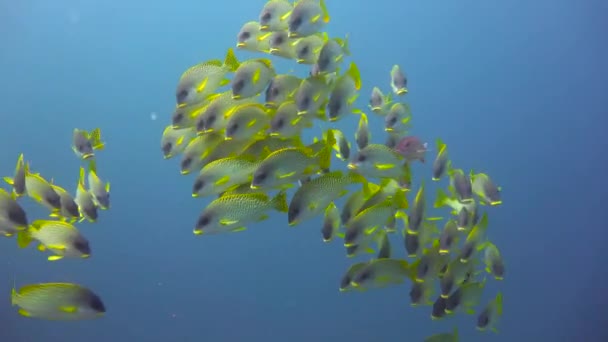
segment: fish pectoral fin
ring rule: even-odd
[[[368,228],[364,230],[364,232],[366,235],[370,235],[374,233],[377,229],[379,227],[375,226],[374,227]]]
[[[235,224],[239,222],[238,220],[222,219],[218,222],[222,225],[231,225]]]
[[[264,221],[268,219],[269,219],[269,215],[265,214],[264,214],[260,216],[257,221],[259,222]]]
[[[24,309],[19,309],[18,313],[22,315],[23,316],[27,317],[31,317],[31,314],[27,311]]]
[[[231,232],[240,232],[246,230],[246,227],[242,226],[243,227],[238,227],[231,230]]]
[[[56,255],[52,255],[47,258],[48,261],[55,261],[59,260],[63,258],[63,256]]]
[[[196,89],[197,92],[199,93],[204,91],[206,87],[208,81],[208,77],[205,77],[199,84]]]
[[[282,179],[290,177],[296,174],[295,170],[294,172],[287,173],[283,174],[279,174],[278,177],[278,178]]]
[[[58,308],[60,309],[59,310],[63,312],[70,313],[76,313],[78,310],[79,309],[75,306],[62,306]]]
[[[230,180],[230,176],[228,175],[226,175],[215,181],[214,185],[218,186],[221,185],[225,184]]]
[[[47,248],[55,250],[57,250],[61,251],[66,250],[66,247],[63,245],[47,245]]]
[[[229,84],[230,82],[230,80],[228,79],[222,79],[220,82],[220,86],[224,86]]]
[[[381,170],[385,170],[394,168],[396,166],[393,164],[376,164],[375,167],[376,169]]]

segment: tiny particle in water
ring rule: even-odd
[[[155,121],[157,118],[157,113],[155,112],[151,112],[150,117],[152,121]]]

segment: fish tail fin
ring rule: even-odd
[[[282,190],[272,199],[272,205],[277,211],[282,212],[287,212],[288,210],[287,196],[286,191]]]
[[[434,203],[434,208],[438,208],[443,207],[448,200],[448,197],[446,193],[441,188],[437,190],[437,192],[436,199]]]
[[[349,38],[349,34],[346,34],[346,35],[342,42],[342,48],[345,55],[350,56],[351,54],[349,47],[349,42],[348,44]]]
[[[224,65],[228,67],[230,71],[235,72],[238,68],[240,63],[239,62],[232,48],[229,48],[226,55],[224,62]]]
[[[101,141],[101,133],[100,128],[95,128],[90,134],[89,138],[92,146],[94,150],[103,150],[105,147],[105,143]]]
[[[320,0],[320,2],[319,4],[323,14],[323,21],[327,24],[330,20],[329,12],[328,11],[324,0]]]
[[[85,186],[85,172],[86,174],[85,168],[81,166],[80,168],[79,175],[78,184],[84,188]]]
[[[32,242],[32,238],[31,235],[28,230],[22,230],[17,232],[17,243],[19,248],[26,248]]]
[[[93,157],[93,159],[90,159],[89,164],[89,172],[95,173],[96,175],[97,171],[96,161]]]
[[[410,166],[408,162],[405,162],[403,166],[403,173],[401,176],[399,180],[399,184],[402,188],[407,189],[409,190],[411,186],[412,182],[411,170]]]
[[[17,294],[16,285],[16,275],[14,275],[13,280],[13,285],[11,293],[11,305],[14,306],[17,304],[18,292]]]
[[[360,183],[364,186],[364,190],[367,185],[368,183],[367,178],[365,177],[359,173],[352,171],[348,171],[348,178],[349,176],[353,183]]]

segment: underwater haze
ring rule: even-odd
[[[365,110],[373,86],[388,88],[390,67],[398,63],[407,73],[414,134],[434,148],[437,137],[448,143],[451,158],[463,168],[488,173],[502,186],[503,205],[491,209],[489,237],[499,246],[508,271],[503,282],[493,282],[488,296],[500,289],[504,298],[504,312],[498,325],[499,333],[475,331],[476,316],[462,315],[439,321],[430,320],[430,308],[412,308],[406,285],[362,292],[338,292],[340,277],[353,261],[345,256],[343,244],[321,242],[321,216],[291,229],[285,215],[277,213],[239,233],[196,237],[191,230],[208,200],[191,198],[193,175],[179,175],[179,159],[164,160],[158,142],[175,106],[175,87],[183,70],[208,59],[222,59],[244,22],[257,19],[265,0],[199,1],[0,0],[0,174],[11,177],[18,155],[23,152],[33,169],[69,190],[75,190],[80,162],[70,149],[73,128],[101,128],[106,147],[97,157],[105,179],[111,182],[112,208],[101,212],[99,222],[80,224],[94,251],[89,260],[72,259],[50,262],[35,248],[20,249],[13,239],[0,238],[0,342],[77,341],[291,341],[347,341],[351,342],[414,341],[458,327],[460,341],[608,341],[606,246],[608,239],[606,126],[608,2],[599,0],[421,1],[326,1],[331,18],[326,30],[336,38],[348,34],[352,60],[358,64],[363,84],[358,102]],[[88,286],[102,297],[108,312],[98,320],[69,322],[36,320],[20,316],[9,297],[14,283],[72,282]],[[369,116],[373,142],[384,143],[382,122]],[[25,205],[31,222],[48,214],[30,201]],[[349,117],[336,125],[353,135],[358,120]],[[277,60],[278,70],[304,72],[305,67]],[[430,175],[430,160],[414,167],[414,173]],[[240,61],[261,55],[235,50]],[[395,257],[406,257],[402,245],[394,244]]]

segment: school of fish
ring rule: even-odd
[[[56,261],[65,258],[89,258],[92,254],[92,249],[89,241],[76,226],[84,221],[93,223],[99,219],[99,210],[108,210],[110,206],[110,184],[101,179],[98,172],[96,151],[103,150],[105,145],[101,138],[100,129],[89,131],[74,128],[72,140],[72,148],[77,157],[86,164],[86,168],[81,165],[74,192],[69,191],[31,169],[30,162],[26,161],[23,154],[19,155],[13,175],[4,177],[4,181],[11,189],[0,188],[0,233],[8,238],[16,237],[18,247],[26,248],[34,242],[40,252],[48,252],[48,261]],[[50,320],[78,320],[99,318],[105,314],[106,308],[101,298],[87,287],[72,283],[40,283],[25,285],[18,289],[14,285],[11,295],[11,304],[19,308],[17,313],[26,317]],[[26,197],[50,211],[48,217],[32,221],[20,203]]]
[[[194,235],[208,235],[243,231],[252,224],[266,220],[275,212],[286,213],[286,226],[296,226],[316,217],[324,217],[320,231],[324,242],[343,242],[347,257],[368,256],[367,261],[355,263],[341,277],[339,291],[362,291],[407,283],[412,307],[427,307],[433,319],[442,319],[460,312],[477,315],[476,329],[497,332],[497,322],[502,313],[502,296],[499,291],[489,303],[480,303],[487,279],[503,280],[505,267],[498,248],[487,238],[488,212],[482,209],[501,205],[500,188],[487,174],[458,169],[448,156],[447,145],[440,139],[436,140],[436,154],[429,176],[433,182],[447,181],[446,190],[439,190],[432,204],[446,213],[440,217],[430,216],[424,177],[414,190],[411,167],[416,162],[424,163],[430,149],[427,143],[409,134],[413,118],[409,105],[404,101],[408,92],[407,77],[399,65],[394,65],[387,76],[389,89],[384,94],[379,87],[372,87],[368,108],[384,125],[386,140],[382,143],[373,143],[367,114],[356,103],[362,87],[358,64],[346,61],[351,56],[347,36],[333,38],[323,30],[331,19],[323,0],[269,0],[263,7],[257,20],[245,23],[237,34],[236,49],[245,53],[259,53],[251,59],[239,60],[233,48],[228,48],[224,58],[205,61],[188,68],[180,77],[176,89],[176,107],[161,137],[161,150],[166,159],[179,157],[181,175],[193,174],[192,197],[209,199],[193,223]],[[301,76],[294,72],[281,73],[274,67],[273,58],[286,59],[307,67]],[[352,136],[332,127],[336,121],[358,119],[358,127]],[[458,341],[458,330],[431,335],[426,341]],[[393,253],[391,242],[396,240],[405,247],[405,252]],[[302,132],[320,131],[312,141],[304,141]],[[355,141],[356,151],[351,151],[351,138]]]
[[[240,232],[278,212],[286,214],[285,226],[294,227],[321,216],[320,234],[324,243],[341,242],[348,258],[360,257],[368,260],[352,263],[339,280],[340,292],[357,292],[407,284],[412,307],[427,308],[432,319],[438,320],[460,313],[475,314],[477,330],[496,332],[502,309],[502,294],[497,292],[489,303],[480,302],[488,280],[503,280],[506,269],[498,247],[488,239],[488,209],[502,205],[501,189],[488,174],[460,169],[449,159],[447,144],[437,138],[434,149],[412,134],[412,112],[406,100],[409,91],[405,71],[396,64],[387,73],[387,91],[373,86],[367,107],[356,105],[363,87],[358,64],[350,60],[349,37],[331,37],[324,30],[330,19],[324,0],[267,0],[256,20],[245,23],[236,36],[236,51],[259,55],[239,60],[233,48],[228,48],[223,59],[212,59],[187,68],[179,78],[175,93],[176,106],[160,140],[164,159],[178,158],[181,175],[193,175],[191,197],[206,200],[192,224],[194,236]],[[72,148],[87,167],[81,165],[74,195],[32,170],[21,153],[13,175],[4,178],[11,190],[0,189],[0,234],[16,238],[19,248],[26,248],[35,241],[40,251],[49,253],[49,262],[67,258],[88,258],[92,253],[90,243],[75,225],[98,220],[98,210],[110,209],[110,186],[98,176],[96,152],[105,148],[99,130],[74,130]],[[106,310],[101,298],[85,286],[68,283],[40,283],[12,289],[11,300],[22,316],[52,320],[92,319],[103,316]],[[49,217],[30,222],[20,202],[26,196],[50,210]],[[305,67],[303,74],[277,72],[273,59],[294,60],[296,68]],[[413,178],[412,165],[425,162],[430,151],[435,155],[427,177]],[[369,128],[375,119],[383,122],[386,137],[382,143],[373,141]],[[430,336],[424,341],[458,341],[458,328]],[[447,183],[429,204],[425,182]],[[333,127],[341,120],[359,120],[354,134]],[[394,252],[394,242],[404,246],[404,251]],[[311,132],[318,132],[310,141],[302,138]],[[431,207],[444,213],[439,216],[430,214]]]

